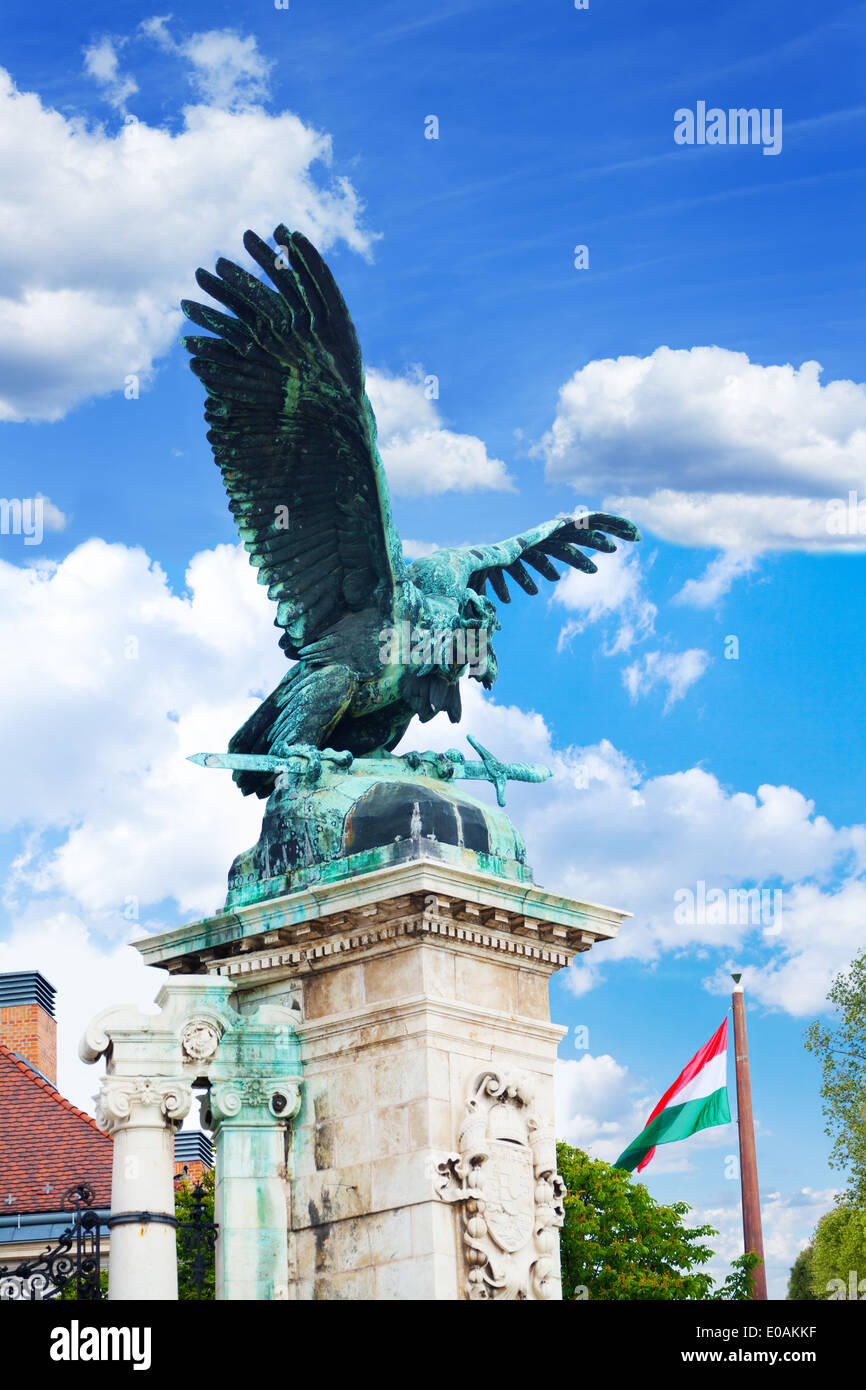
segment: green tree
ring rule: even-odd
[[[643,1184],[633,1182],[628,1173],[561,1143],[557,1145],[558,1169],[566,1184],[565,1221],[562,1233],[563,1298],[571,1300],[693,1300],[749,1298],[749,1279],[756,1262],[754,1255],[740,1257],[724,1285],[716,1289],[711,1275],[700,1270],[714,1252],[700,1241],[718,1234],[711,1226],[686,1226],[684,1219],[691,1208],[684,1201],[665,1206],[656,1202]]]
[[[731,1271],[723,1283],[709,1296],[715,1300],[740,1301],[752,1299],[754,1279],[753,1272],[761,1262],[755,1252],[748,1252],[731,1260]]]
[[[843,1201],[820,1219],[814,1237],[814,1251],[811,1271],[814,1296],[819,1299],[857,1297],[866,1299],[866,1210]],[[857,1288],[862,1280],[864,1289]]]
[[[866,951],[862,951],[848,968],[835,978],[827,997],[836,1013],[831,1027],[814,1021],[805,1032],[805,1046],[822,1061],[822,1098],[826,1123],[825,1132],[834,1140],[830,1158],[831,1166],[845,1171],[848,1179],[848,1196],[855,1205],[866,1206]]]
[[[790,1272],[788,1288],[786,1296],[787,1300],[798,1301],[816,1301],[818,1297],[814,1291],[812,1266],[814,1255],[814,1246],[811,1242],[798,1255]]]
[[[199,1298],[195,1281],[195,1251],[179,1229],[177,1240],[178,1264],[178,1296],[180,1300],[195,1300]],[[186,1176],[175,1186],[175,1216],[180,1223],[191,1222],[196,1219],[199,1209],[194,1196],[194,1186]],[[214,1222],[214,1201],[215,1175],[213,1170],[207,1170],[200,1181],[204,1194],[200,1217],[206,1222]],[[215,1296],[215,1266],[213,1246],[205,1247],[204,1264],[204,1277],[201,1300],[213,1300]]]
[[[74,1277],[64,1286],[59,1298],[64,1301],[78,1301],[77,1292],[77,1283]],[[107,1299],[108,1291],[108,1271],[101,1268],[99,1276],[100,1297],[104,1300]]]

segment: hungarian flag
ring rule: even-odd
[[[614,1166],[629,1171],[642,1171],[653,1157],[656,1145],[683,1139],[703,1129],[730,1122],[731,1118],[726,1085],[727,1017],[709,1041],[700,1049],[657,1103],[642,1131],[618,1158]]]

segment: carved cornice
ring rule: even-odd
[[[517,1048],[529,1041],[535,1047],[555,1049],[568,1031],[567,1027],[523,1016],[503,1014],[501,1010],[486,1008],[479,1004],[459,1000],[434,998],[424,993],[376,1003],[365,1003],[335,1015],[307,1019],[296,1028],[305,1047],[328,1040],[333,1042],[332,1051],[363,1046],[363,1030],[373,1025],[380,1037],[391,1034],[402,1039],[417,1019],[419,1026],[430,1025],[451,1037],[467,1028],[477,1028],[479,1022],[488,1024],[504,1037],[513,1037]]]
[[[502,926],[505,933],[548,942],[569,959],[575,952],[589,949],[597,940],[613,938],[629,914],[606,906],[564,898],[536,887],[423,858],[338,882],[320,883],[280,897],[249,905],[134,943],[148,963],[177,972],[187,969],[216,971],[225,959],[275,946],[313,943],[349,929],[353,936],[369,922],[378,929],[386,919],[423,913],[425,900],[435,895],[441,905],[438,916],[447,916],[461,926]],[[561,961],[551,958],[551,969],[558,969]]]
[[[79,1050],[83,1059],[92,1063],[105,1055],[108,1075],[117,1079],[147,1077],[152,1079],[182,1077],[187,1086],[265,1069],[279,1076],[293,1072],[299,1063],[299,1049],[295,1034],[297,1011],[268,1003],[242,1014],[227,1001],[235,988],[230,981],[205,975],[171,979],[161,990],[156,1001],[162,1006],[160,1013],[148,1016],[133,1008],[111,1008],[100,1013],[89,1023]]]
[[[409,908],[408,914],[378,921],[374,912],[359,920],[360,914],[344,914],[340,919],[327,918],[295,927],[289,926],[267,934],[259,941],[251,942],[242,955],[207,961],[207,968],[215,976],[232,979],[274,970],[296,976],[350,957],[379,952],[395,942],[407,939],[428,940],[436,944],[454,942],[483,953],[495,952],[498,956],[548,969],[551,973],[569,965],[577,949],[588,949],[588,944],[578,944],[575,932],[566,940],[565,930],[546,923],[530,923],[524,915],[488,912],[487,923],[468,915],[446,915],[448,904],[443,902],[444,913]],[[381,916],[392,906],[383,902]],[[285,941],[285,949],[273,949]]]

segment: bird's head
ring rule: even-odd
[[[499,671],[491,640],[492,634],[500,628],[494,603],[469,585],[465,555],[461,550],[440,550],[407,566],[407,576],[421,597],[424,624],[432,630],[447,628],[453,634],[454,674],[464,672],[490,689]]]
[[[495,607],[491,600],[468,587],[463,593],[460,609],[460,620],[467,633],[467,644],[474,647],[474,658],[469,665],[469,676],[481,682],[485,689],[492,688],[498,673],[498,665],[492,643],[492,634],[500,629]]]

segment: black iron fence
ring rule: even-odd
[[[107,1277],[101,1266],[102,1226],[112,1227],[112,1218],[107,1218],[94,1207],[95,1193],[89,1182],[80,1181],[65,1191],[59,1209],[70,1214],[70,1223],[55,1245],[49,1245],[38,1255],[14,1265],[0,1266],[0,1300],[37,1301],[55,1299],[98,1301],[107,1298]],[[177,1235],[180,1295],[184,1299],[203,1300],[214,1298],[214,1255],[218,1229],[212,1218],[213,1195],[199,1182],[190,1189],[184,1213],[189,1218],[161,1217],[176,1227]],[[134,1213],[142,1221],[153,1219],[151,1213]]]
[[[101,1214],[94,1208],[95,1190],[86,1182],[80,1181],[65,1191],[60,1206],[61,1212],[70,1212],[70,1224],[55,1245],[49,1246],[40,1254],[15,1266],[0,1266],[0,1300],[36,1301],[66,1298],[96,1302],[107,1297],[101,1276]]]
[[[214,1281],[215,1245],[218,1235],[218,1226],[213,1220],[213,1192],[197,1181],[190,1191],[186,1212],[189,1219],[177,1223],[179,1279],[179,1295],[181,1299],[206,1300],[214,1298]]]

